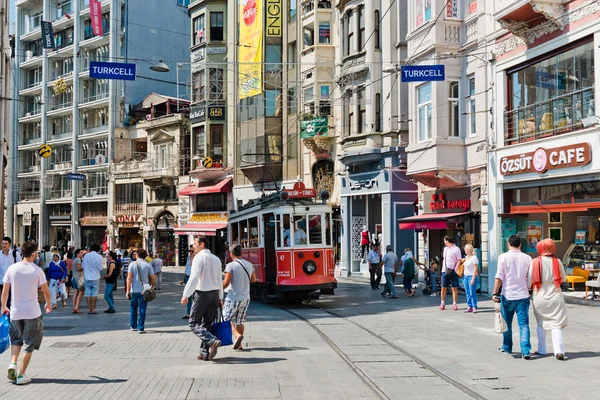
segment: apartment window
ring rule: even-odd
[[[365,8],[361,7],[358,10],[358,21],[359,25],[358,36],[358,50],[359,52],[364,50],[365,40],[365,20],[364,9]]]
[[[29,70],[27,76],[28,76],[27,87],[32,87],[36,86],[40,84],[42,80],[42,69],[41,67]]]
[[[366,101],[367,103],[366,94],[366,90],[364,87],[359,89],[357,93],[358,95],[358,133],[360,134],[364,132],[364,128],[366,124]]]
[[[303,28],[304,46],[305,48],[310,47],[314,45],[314,31],[315,30],[310,27],[305,27]]]
[[[331,104],[330,102],[325,100],[321,100],[319,103],[319,116],[327,116],[332,115],[331,110]]]
[[[43,11],[39,10],[41,11],[34,13],[29,16],[29,32],[30,32],[38,28],[40,28],[43,15]]]
[[[201,14],[193,20],[193,45],[197,45],[205,42],[205,14]]]
[[[51,125],[51,133],[53,136],[65,134],[70,134],[72,131],[72,120],[70,115],[66,115],[68,116],[59,117],[51,120],[50,127]]]
[[[211,22],[210,31],[210,41],[224,41],[223,16],[223,12],[211,12],[210,15]]]
[[[108,150],[108,142],[105,140],[98,140],[96,141],[90,141],[82,143],[82,166],[90,166],[97,165],[96,158],[99,154],[105,156],[105,164],[106,162],[106,157]]]
[[[468,132],[469,137],[476,135],[476,112],[475,89],[475,77],[471,75],[468,79],[468,83],[467,110]]]
[[[305,15],[309,13],[314,10],[314,2],[312,1],[307,1],[309,2],[305,2],[302,6],[303,14]]]
[[[87,110],[82,112],[81,117],[83,124],[83,129],[90,129],[108,125],[107,124],[107,118],[108,110],[107,106],[102,108]]]
[[[25,43],[24,48],[25,46],[26,52],[27,51],[31,52],[31,56],[34,57],[41,56],[42,54],[42,43],[41,39]],[[29,60],[29,58],[26,59]]]
[[[195,139],[195,156],[198,156],[202,160],[205,156],[205,126],[201,125],[193,128],[192,133]]]
[[[143,183],[129,183],[127,184],[123,184],[115,185],[115,200],[116,204],[143,204]]]
[[[63,147],[56,147],[53,151],[51,155],[51,164],[62,163],[71,162],[72,156],[72,152],[70,148],[68,150],[66,147],[62,146]]]
[[[214,163],[215,162],[223,162],[223,125],[210,125],[210,155]]]
[[[345,56],[352,54],[353,50],[354,42],[354,23],[353,10],[348,10],[346,17],[346,25],[347,33],[345,51]]]
[[[330,44],[330,23],[328,22],[319,22],[319,43],[322,44]]]
[[[288,44],[287,50],[288,48],[287,55],[288,69],[291,69],[295,67],[295,64],[297,60],[297,43],[298,42],[294,41],[289,43]]]
[[[353,132],[353,121],[354,115],[352,105],[352,99],[353,93],[349,90],[345,92],[344,101],[344,114],[347,116],[346,121],[346,128],[347,126],[346,134],[350,136]]]
[[[163,144],[155,146],[156,162],[155,166],[159,169],[164,169],[168,168],[169,164],[169,158],[170,148],[171,144]]]
[[[106,195],[108,191],[108,180],[106,172],[100,172],[96,173],[87,173],[87,179],[83,183],[83,196],[87,197],[91,197],[99,195]]]
[[[431,96],[432,92],[432,83],[428,83],[423,85],[417,89],[417,99],[418,129],[419,141],[428,140],[432,138],[432,100]]]
[[[315,87],[311,86],[306,88],[303,91],[303,97],[305,108],[304,113],[307,114],[314,115],[314,100],[315,102],[314,94],[314,88]]]
[[[289,0],[288,5],[289,5],[288,12],[288,20],[289,22],[293,22],[296,21],[297,11],[297,0]]]
[[[219,100],[223,98],[224,90],[224,70],[217,68],[210,68],[209,72],[210,90],[210,100]]]
[[[318,8],[321,9],[331,9],[331,1],[329,0],[319,0],[318,3]]]
[[[193,87],[192,100],[193,102],[197,102],[204,101],[206,96],[205,83],[205,72],[204,68],[192,75],[192,89]]]
[[[177,5],[180,6],[185,7],[189,6],[190,2],[190,0],[177,0]]]
[[[57,49],[60,49],[68,46],[73,44],[73,35],[74,31],[72,27],[56,33],[54,35],[55,44]]]
[[[583,128],[583,119],[595,116],[595,83],[594,74],[595,70],[594,47],[590,37],[589,41],[576,43],[550,52],[544,60],[518,66],[507,74],[508,110],[505,114],[506,144],[513,144],[519,141],[565,133]]]
[[[380,93],[377,93],[375,97],[375,131],[377,132],[381,132],[382,130],[382,125],[381,116],[382,112],[381,95]]]
[[[108,13],[104,13],[102,16],[102,27],[103,35],[106,35],[110,33],[110,14]]]
[[[63,0],[65,1],[58,2],[56,7],[57,13],[57,19],[63,18],[62,17],[66,14],[70,16],[73,12],[73,0]]]
[[[451,137],[460,137],[459,126],[459,81],[449,81],[449,92],[448,97],[449,115],[448,113],[450,123],[449,127],[449,131],[448,135]]]
[[[380,27],[380,13],[377,9],[374,13],[374,32],[375,48],[380,50],[381,46]]]
[[[297,110],[296,97],[296,87],[292,87],[288,89],[287,94],[287,100],[288,114],[296,114]]]

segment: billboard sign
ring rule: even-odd
[[[263,26],[262,0],[240,0],[240,7],[239,12],[241,16],[239,24],[239,100],[258,95],[262,93],[262,78],[261,80],[263,56],[262,52]]]

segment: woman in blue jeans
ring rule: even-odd
[[[108,305],[108,310],[104,311],[106,313],[115,313],[114,302],[114,292],[116,287],[117,281],[119,275],[119,271],[116,265],[116,252],[110,251],[107,256],[108,267],[107,268],[107,273],[104,277],[106,284],[104,298]]]
[[[477,294],[476,294],[478,279],[478,260],[475,254],[473,246],[467,243],[464,248],[466,256],[463,260],[464,271],[463,280],[468,306],[464,313],[477,313]]]

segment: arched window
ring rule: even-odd
[[[380,13],[377,9],[374,13],[374,31],[375,49],[379,49],[381,48],[380,27]]]

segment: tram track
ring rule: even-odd
[[[332,316],[343,320],[353,325],[374,337],[407,358],[471,398],[478,400],[487,400],[487,398],[420,358],[377,333],[355,321],[345,317],[340,314],[330,310],[318,307],[313,304],[304,304],[305,309],[311,309],[318,310]],[[284,306],[278,306],[276,307],[296,317],[304,322],[313,329],[360,378],[380,399],[391,399],[358,365],[331,340],[327,334],[301,314]]]

